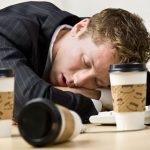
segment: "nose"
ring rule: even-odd
[[[81,70],[77,72],[76,72],[73,77],[74,79],[74,84],[80,87],[91,89],[93,89],[97,88],[96,82],[95,79],[95,73],[91,70]]]

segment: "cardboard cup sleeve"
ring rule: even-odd
[[[111,89],[113,101],[113,107],[115,112],[130,112],[143,111],[145,110],[146,96],[146,84],[141,84],[137,85],[120,85],[112,86]]]
[[[12,119],[13,112],[14,102],[14,92],[0,92],[0,119],[3,120]]]

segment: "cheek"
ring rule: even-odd
[[[108,84],[109,82],[109,74],[110,73],[106,72],[103,77],[105,83]]]
[[[109,64],[105,70],[105,80],[108,82],[106,83],[110,83],[109,70]]]
[[[108,86],[110,83],[109,75],[108,68],[109,67],[104,67],[102,68],[101,69],[101,73],[100,75],[101,77],[102,82],[103,80],[104,86]]]
[[[70,70],[72,70],[81,69],[83,66],[81,59],[81,57],[77,55],[73,55],[75,56],[70,57],[66,60],[66,64]]]
[[[79,69],[81,69],[81,65],[82,65],[79,61],[73,60],[72,60],[68,62],[66,66],[67,67],[69,71],[75,71]]]

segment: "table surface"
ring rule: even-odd
[[[150,126],[146,126],[146,128],[142,130],[134,131],[128,131],[120,132],[116,130],[116,126],[110,125],[91,125],[91,124],[85,126],[85,133],[83,133],[79,135],[71,141],[66,142],[66,143],[54,145],[52,146],[39,148],[37,149],[43,150],[47,149],[60,150],[93,150],[122,150],[150,150]],[[8,138],[0,138],[0,150],[31,150],[35,149],[35,148],[28,144],[19,134],[17,126],[13,126],[12,131],[12,136]]]

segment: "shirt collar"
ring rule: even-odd
[[[52,39],[50,43],[49,49],[49,53],[51,64],[52,62],[52,52],[55,40],[56,40],[57,36],[62,29],[71,29],[72,27],[72,26],[65,24],[63,25],[61,25],[57,27],[52,37]]]

